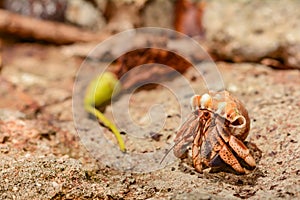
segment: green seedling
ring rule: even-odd
[[[101,106],[108,102],[112,97],[113,93],[116,94],[120,91],[121,87],[120,83],[117,78],[113,73],[109,72],[105,72],[96,78],[91,81],[87,88],[84,101],[84,106],[85,110],[95,116],[102,122],[104,126],[108,127],[114,134],[118,142],[120,150],[124,152],[126,151],[125,145],[120,133],[115,125],[105,117],[106,116],[97,109],[96,108]]]

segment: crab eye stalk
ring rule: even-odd
[[[193,95],[195,96],[191,97],[190,102],[191,110],[194,111],[199,109],[200,107],[200,102],[201,96],[199,95]]]
[[[197,109],[211,109],[212,107],[213,102],[212,101],[212,97],[208,94],[206,93],[201,96],[199,95],[195,95],[192,97],[190,102],[191,108],[193,111]]]
[[[201,105],[200,105],[202,109],[204,109],[202,108],[208,109],[212,107],[212,97],[208,94],[206,93],[201,96],[201,100],[200,101]]]

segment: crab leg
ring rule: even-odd
[[[229,134],[224,128],[220,127],[221,126],[217,124],[217,127],[219,135],[222,137],[225,142],[229,144],[229,145],[239,157],[243,159],[249,166],[254,167],[256,166],[256,163],[254,159],[251,155],[249,150],[244,144],[244,143],[234,136]]]
[[[186,146],[187,147],[191,142],[192,144],[194,134],[196,133],[198,128],[199,124],[198,120],[196,119],[194,115],[192,115],[187,121],[187,122],[183,124],[176,136],[175,140],[174,140],[176,144],[173,151],[175,156],[179,158],[184,158],[186,154],[187,150]],[[189,134],[186,134],[187,133]]]
[[[242,174],[245,173],[245,172],[242,166],[241,166],[236,158],[230,150],[226,145],[227,144],[223,144],[223,145],[219,153],[219,154],[223,161],[229,165],[236,171]]]
[[[213,128],[208,129],[203,138],[204,138],[203,144],[201,148],[201,156],[202,162],[206,165],[204,166],[215,168],[213,167],[218,167],[222,166],[224,162],[222,160],[220,157],[219,152],[221,148],[221,146],[218,140],[221,139],[218,135],[218,134],[215,127],[211,127]]]
[[[197,171],[201,173],[202,173],[202,161],[200,153],[200,148],[198,147],[202,146],[202,130],[199,130],[194,139],[192,149],[192,158],[194,166],[196,170]]]
[[[254,167],[256,166],[256,163],[254,159],[251,155],[249,149],[238,139],[234,136],[230,136],[229,143],[230,147],[236,152],[238,156],[244,160],[249,166]]]
[[[195,169],[199,172],[202,173],[203,169],[203,163],[207,163],[207,159],[203,158],[201,155],[201,148],[198,148],[202,146],[204,134],[207,132],[211,121],[210,117],[206,120],[201,120],[201,117],[199,120],[199,125],[197,128],[197,134],[195,135],[192,147],[192,158]]]

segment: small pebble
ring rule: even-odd
[[[39,187],[43,186],[39,183],[34,184],[38,187]]]
[[[56,190],[59,190],[60,188],[60,184],[56,183],[58,182],[53,181],[52,183],[52,187]]]
[[[12,190],[15,192],[19,190],[18,189],[15,185]]]
[[[162,134],[154,132],[150,132],[150,136],[153,140],[158,141],[159,141],[162,135]]]

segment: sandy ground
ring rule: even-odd
[[[72,114],[72,90],[75,77],[81,63],[80,59],[63,56],[58,47],[20,45],[7,49],[5,56],[5,64],[0,77],[1,84],[0,137],[0,199],[7,199],[159,199],[300,199],[300,121],[300,73],[296,70],[275,70],[262,65],[247,63],[217,63],[227,89],[240,99],[246,106],[249,112],[251,120],[251,130],[247,139],[249,147],[258,163],[256,169],[245,175],[238,175],[228,172],[210,173],[206,171],[202,174],[196,173],[188,160],[177,159],[169,165],[161,169],[150,172],[140,173],[126,172],[114,169],[101,162],[101,156],[96,159],[90,154],[80,140],[75,129]],[[142,120],[148,108],[154,101],[160,103],[166,102],[166,113],[171,113],[168,118],[159,141],[154,141],[149,138],[141,142],[134,141],[130,136],[124,135],[125,141],[128,146],[129,152],[149,152],[153,146],[158,149],[171,140],[175,135],[175,131],[180,124],[178,105],[172,103],[177,99],[170,97],[170,92],[161,86],[151,90],[143,90],[133,95],[132,115],[134,120]],[[185,75],[197,92],[201,93],[206,91],[201,78],[194,78],[194,69],[190,69]],[[110,132],[102,128],[108,138],[112,138]],[[105,115],[110,116],[111,107],[107,107]],[[93,121],[84,112],[81,116]]]

